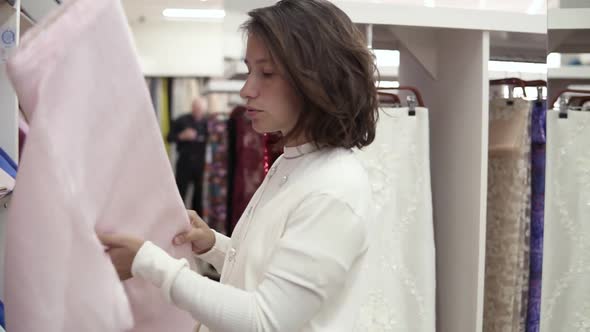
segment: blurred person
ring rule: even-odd
[[[176,147],[178,156],[176,164],[176,181],[181,197],[186,201],[189,186],[192,184],[193,188],[192,202],[191,209],[196,210],[199,215],[202,215],[203,186],[203,182],[205,162],[205,154],[208,137],[208,125],[205,117],[206,111],[206,104],[204,99],[198,97],[192,103],[191,108],[191,113],[183,115],[174,120],[167,138],[168,142],[172,143],[176,143]]]

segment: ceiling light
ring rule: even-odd
[[[223,19],[225,16],[225,11],[218,9],[184,9],[168,8],[163,10],[162,15],[168,18],[173,18],[196,19]]]

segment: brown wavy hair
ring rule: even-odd
[[[273,61],[284,68],[287,79],[302,99],[305,106],[293,130],[284,137],[283,143],[293,137],[304,136],[319,146],[353,148],[361,148],[368,145],[374,140],[377,117],[378,100],[375,82],[376,67],[374,57],[365,44],[364,37],[344,12],[327,0],[282,0],[272,6],[256,9],[248,13],[250,17],[241,27],[249,35],[253,34],[262,40],[269,51]]]

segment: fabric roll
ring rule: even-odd
[[[259,134],[253,129],[250,121],[245,116],[245,108],[239,107],[232,112],[231,117],[235,132],[233,157],[234,161],[232,191],[231,189],[232,203],[232,210],[229,231],[231,232],[244,212],[249,202],[262,182],[264,177],[263,157],[264,153],[263,136]]]
[[[375,204],[374,210],[375,216],[369,230],[368,264],[364,268],[362,272],[368,280],[368,288],[362,302],[360,317],[353,332],[399,331],[432,332],[436,330],[435,319],[436,274],[429,150],[429,132],[428,109],[417,107],[415,116],[408,115],[408,108],[388,108],[381,110],[374,142],[369,146],[355,152],[369,173]]]
[[[133,331],[149,332],[164,331],[190,331],[195,323],[191,316],[167,303],[158,290],[143,280],[135,278],[121,283],[95,232],[129,234],[150,240],[175,257],[192,257],[190,245],[175,248],[170,241],[176,234],[189,228],[188,217],[178,193],[134,48],[130,31],[120,0],[78,0],[64,2],[55,13],[36,25],[23,37],[21,45],[8,62],[8,72],[30,125],[26,148],[20,164],[18,181],[6,226],[5,278],[7,330],[13,332],[52,331],[76,332]]]
[[[590,184],[590,149],[587,144],[590,140],[590,112],[569,111],[567,119],[559,119],[559,111],[548,111],[547,116],[547,143],[545,214],[543,257],[542,295],[541,304],[541,332],[566,331],[586,331],[590,329]]]
[[[483,330],[487,332],[506,331],[521,331],[525,330],[528,296],[530,203],[531,190],[530,177],[530,123],[531,107],[529,102],[522,99],[509,100],[505,99],[493,99],[490,104],[488,184],[487,207],[486,253]]]
[[[227,130],[227,118],[218,116],[214,116],[209,119],[208,127],[209,135],[208,148],[205,167],[205,183],[208,188],[206,198],[207,202],[204,206],[204,213],[205,219],[210,227],[223,234],[227,234],[227,211],[228,189],[228,164],[229,138]]]
[[[531,199],[530,253],[529,272],[529,293],[526,332],[539,332],[541,293],[542,271],[543,243],[544,207],[545,193],[546,134],[546,101],[534,103],[532,111],[531,136],[531,186],[532,190]]]

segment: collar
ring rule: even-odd
[[[318,150],[314,143],[306,143],[301,145],[293,147],[284,147],[284,158],[287,159],[294,159],[315,151]]]

